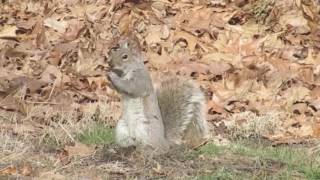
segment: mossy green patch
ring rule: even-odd
[[[81,143],[88,144],[110,144],[114,143],[114,130],[109,127],[107,127],[102,124],[95,124],[90,127],[77,136],[77,138]]]

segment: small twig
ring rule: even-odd
[[[75,140],[69,132],[64,128],[62,124],[58,122],[58,124],[65,132],[74,143],[75,141]]]
[[[49,96],[47,100],[48,102],[50,100],[56,85],[57,80],[55,80],[53,84],[53,86],[50,92]]]
[[[33,101],[29,101],[25,100],[26,103],[39,104],[43,104],[56,105],[62,105],[62,103],[58,103],[45,101],[46,102]]]
[[[201,143],[191,148],[194,150],[196,150],[200,147],[206,144],[208,144],[206,143],[210,141],[208,139],[201,142]]]

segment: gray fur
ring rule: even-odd
[[[138,52],[133,52],[127,42],[119,42],[119,48],[111,51],[109,55],[111,62],[112,70],[116,69],[122,71],[121,76],[111,71],[109,77],[113,85],[122,97],[122,112],[120,120],[118,122],[116,129],[116,140],[118,144],[125,147],[130,146],[137,146],[141,145],[156,151],[162,151],[168,149],[168,144],[164,134],[164,128],[156,96],[149,73],[144,67],[141,56]],[[125,61],[120,57],[125,55],[128,56]]]
[[[111,71],[108,75],[114,87],[122,95],[122,114],[116,128],[116,140],[119,145],[124,146],[135,146],[150,147],[155,150],[167,150],[170,143],[179,144],[184,143],[191,146],[201,141],[207,134],[207,124],[205,116],[205,99],[200,89],[191,81],[180,81],[183,79],[172,79],[163,82],[160,89],[155,91],[148,71],[145,69],[142,56],[137,49],[130,46],[131,41],[127,39],[119,42],[119,46],[111,50],[109,54]]]
[[[132,97],[144,97],[148,95],[150,95],[150,93],[154,91],[152,86],[151,84],[151,80],[149,76],[144,69],[135,69],[125,73],[122,77],[118,76],[116,73],[112,72],[109,73],[109,77],[112,83],[117,90],[122,93]],[[150,83],[145,83],[148,82]]]
[[[179,78],[173,78],[162,82],[160,87],[157,91],[160,109],[162,113],[162,117],[164,122],[166,138],[171,141],[177,144],[186,144],[190,146],[194,146],[198,143],[200,143],[202,139],[206,138],[208,134],[208,130],[205,113],[206,107],[205,102],[205,98],[201,90],[195,83],[190,80]],[[192,132],[192,135],[189,133]]]

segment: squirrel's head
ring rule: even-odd
[[[109,54],[109,63],[110,67],[114,70],[125,70],[125,69],[133,64],[140,64],[142,60],[137,43],[127,38],[125,39],[119,40],[117,44],[110,49]]]

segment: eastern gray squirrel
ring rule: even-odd
[[[206,104],[204,95],[200,88],[192,81],[177,77],[163,81],[158,89],[155,89],[148,71],[144,66],[143,57],[136,42],[129,38],[121,38],[118,42],[109,52],[109,65],[111,69],[108,75],[109,79],[116,90],[121,94],[122,104],[122,112],[121,117],[116,127],[116,143],[123,147],[135,146],[144,147],[150,147],[155,150],[167,150],[173,145],[179,145],[183,144],[192,147],[196,146],[203,142],[208,136],[208,125],[206,119]]]

